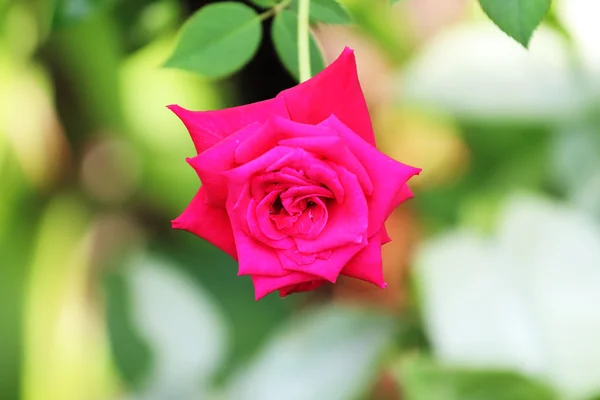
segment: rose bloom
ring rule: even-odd
[[[406,182],[421,170],[396,161],[377,150],[371,121],[358,78],[353,50],[346,48],[337,60],[311,79],[279,94],[273,99],[238,107],[213,111],[189,111],[177,105],[168,106],[182,121],[189,131],[198,155],[188,160],[203,184],[189,206],[172,224],[173,228],[187,230],[218,247],[239,262],[239,275],[251,275],[257,300],[277,289],[282,297],[291,293],[312,290],[328,282],[335,283],[340,274],[370,282],[384,288],[381,245],[390,241],[383,224],[397,205],[413,196]]]

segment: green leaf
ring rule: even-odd
[[[271,33],[275,48],[280,59],[286,68],[295,79],[299,80],[298,53],[297,47],[298,45],[298,31],[297,14],[291,11],[284,10],[277,15],[273,22]],[[314,75],[322,70],[325,66],[323,57],[314,39],[311,34],[310,43],[311,75]]]
[[[276,5],[281,2],[278,0],[250,0],[251,2],[259,7],[266,8],[270,8]]]
[[[371,312],[343,307],[325,307],[289,321],[269,342],[266,347],[251,364],[230,382],[229,389],[223,398],[241,400],[278,400],[284,392],[286,400],[322,399],[335,400],[356,399],[365,389],[377,373],[378,361],[385,347],[390,344],[394,329],[394,322],[391,318]]]
[[[166,67],[174,67],[198,73],[210,77],[222,77],[233,73],[241,68],[252,59],[259,46],[262,34],[260,17],[253,9],[240,3],[224,2],[206,6],[201,9],[184,24],[179,41],[173,54],[165,64]]]
[[[310,19],[315,22],[320,22],[328,24],[348,24],[352,22],[351,18],[346,9],[336,0],[311,0],[310,7]],[[297,12],[298,5],[298,1],[293,1],[291,9]]]
[[[500,29],[520,43],[525,47],[528,47],[529,42],[534,31],[541,22],[551,6],[551,0],[480,0],[481,7],[488,16]]]
[[[114,2],[113,0],[56,0],[52,20],[52,29],[59,29],[84,20],[102,8],[105,7]]]
[[[394,369],[395,376],[402,385],[406,400],[544,400],[554,400],[558,397],[551,389],[536,381],[511,371],[493,370],[476,370],[447,367],[439,365],[430,360],[418,358],[410,360],[405,360]]]

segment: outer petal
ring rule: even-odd
[[[381,250],[382,242],[382,230],[371,237],[367,246],[354,256],[346,265],[341,272],[341,274],[372,283],[382,288],[387,286],[384,280],[383,273],[382,254]]]
[[[192,201],[180,216],[171,222],[174,229],[180,229],[188,231],[206,240],[219,248],[237,260],[237,253],[232,228],[227,213],[224,209],[211,206],[205,201],[205,189],[201,187]]]
[[[285,103],[280,97],[268,100],[237,107],[211,111],[191,111],[176,105],[171,105],[167,107],[176,114],[182,121],[188,130],[195,146],[197,153],[199,154],[219,142],[224,138],[230,135],[244,127],[254,122],[264,122],[275,114],[285,118],[290,118]]]
[[[414,197],[414,195],[408,186],[408,185],[405,184],[399,189],[395,195],[390,207],[388,211],[389,214],[401,203]]]
[[[388,243],[392,241],[387,232],[387,230],[385,226],[384,226],[380,232],[381,240],[381,244],[383,245]]]
[[[251,123],[233,134],[223,139],[212,147],[192,158],[188,158],[188,162],[196,171],[206,191],[206,200],[213,205],[224,207],[228,191],[227,187],[224,183],[222,172],[229,170],[236,167],[235,158],[234,154],[239,143],[264,129],[264,125],[257,123]]]
[[[267,276],[278,277],[285,275],[289,272],[283,268],[281,263],[274,250],[255,240],[249,237],[242,232],[236,230],[234,234],[239,258],[239,263],[238,276],[259,274]]]
[[[404,185],[395,195],[387,214],[385,218],[387,220],[395,208],[403,202],[410,199],[414,197],[414,195],[408,186],[409,185]],[[386,244],[392,241],[388,234],[385,225],[381,231],[381,235],[382,245]]]
[[[281,298],[293,293],[310,291],[314,290],[318,288],[328,282],[324,280],[313,281],[292,285],[287,286],[278,290]]]
[[[306,273],[314,275],[320,278],[335,284],[340,273],[346,264],[359,252],[368,244],[365,238],[362,243],[343,246],[333,250],[330,257],[324,259],[316,258],[313,263],[302,264],[294,262],[292,259],[286,256],[285,252],[281,251],[278,252],[280,258],[283,266],[286,270]]]
[[[284,98],[288,109],[290,118],[294,121],[310,124],[318,124],[333,114],[370,144],[375,145],[374,135],[371,121],[365,99],[358,78],[354,51],[346,47],[337,60],[311,79],[285,91],[281,92],[278,96]]]
[[[394,160],[376,149],[363,140],[340,121],[337,117],[333,115],[321,124],[331,127],[337,131],[339,135],[345,139],[347,145],[366,169],[373,183],[373,194],[367,199],[369,210],[369,223],[368,236],[370,237],[382,228],[385,221],[393,209],[399,204],[398,200],[407,198],[408,194],[406,184],[411,177],[420,173],[421,169],[406,165]]]
[[[252,279],[255,289],[255,299],[258,300],[270,293],[276,290],[294,285],[320,280],[320,278],[309,274],[301,273],[291,273],[281,277],[274,277],[257,275],[253,275]]]

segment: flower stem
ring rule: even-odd
[[[311,78],[309,36],[310,35],[309,24],[310,0],[299,0],[298,5],[298,51],[299,73],[299,79],[301,83]]]

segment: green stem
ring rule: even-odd
[[[299,75],[300,83],[311,78],[311,76],[309,42],[309,34],[310,36],[309,24],[310,0],[299,0],[298,9],[298,51]]]

